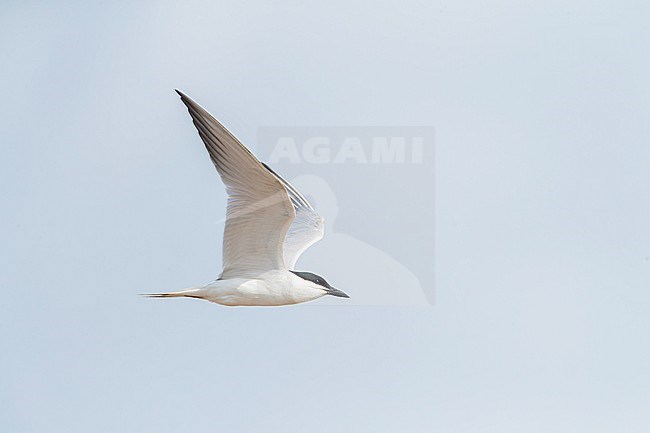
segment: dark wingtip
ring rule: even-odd
[[[183,102],[187,104],[189,102],[193,102],[191,98],[188,97],[188,96],[178,89],[174,89],[175,91],[180,97]]]
[[[181,101],[190,109],[192,109],[201,111],[205,111],[202,107],[191,98],[184,93],[178,89],[175,89],[176,93],[180,96]]]

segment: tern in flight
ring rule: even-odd
[[[260,162],[241,142],[210,114],[186,95],[176,90],[187,107],[200,136],[226,188],[228,196],[226,218],[222,251],[223,270],[218,279],[207,284],[175,292],[144,295],[151,297],[186,297],[202,299],[228,306],[275,306],[295,304],[310,301],[326,295],[348,298],[347,294],[333,287],[323,278],[313,273],[293,270],[300,255],[309,247],[321,239],[324,233],[324,220],[300,192],[287,181],[265,164]]]

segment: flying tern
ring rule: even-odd
[[[275,306],[295,304],[314,300],[326,295],[348,298],[347,294],[333,287],[322,277],[313,273],[294,270],[297,260],[306,249],[324,237],[324,220],[303,195],[286,180],[265,164],[261,162],[226,128],[202,107],[180,91],[176,90],[185,105],[217,171],[226,187],[228,198],[222,252],[222,273],[217,279],[207,284],[175,292],[150,294],[144,296],[164,298],[185,297],[202,299],[228,306]]]

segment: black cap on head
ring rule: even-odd
[[[349,298],[349,296],[343,292],[333,287],[322,277],[310,272],[290,271],[294,274],[305,280],[310,281],[322,287],[326,292],[328,294],[333,296]]]

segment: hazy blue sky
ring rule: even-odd
[[[297,2],[112,2],[98,7],[81,2],[4,2],[0,6],[0,137],[3,151],[0,160],[0,430],[10,432],[274,432],[598,433],[650,431],[650,122],[650,10],[644,2],[621,1]],[[435,287],[435,306],[303,306],[268,309],[227,308],[201,301],[141,299],[136,293],[180,288],[212,280],[220,271],[220,248],[225,192],[174,89],[181,88],[216,115],[254,150],[262,126],[429,126],[435,128],[435,195],[435,253],[435,272],[422,279],[425,265],[403,240],[412,238],[414,251],[427,250],[413,234],[433,226],[409,219],[407,232],[398,231],[404,215],[419,213],[422,204],[399,176],[410,201],[350,170],[319,170],[318,175],[334,188],[339,211],[332,241],[371,247],[418,275],[425,291]],[[307,254],[304,262],[351,294],[362,288],[354,266],[367,258],[360,249],[328,248],[325,242]],[[385,266],[366,261],[360,267],[380,284],[393,278]],[[354,234],[354,226],[372,227],[373,215],[392,229]],[[352,205],[363,196],[363,213]],[[394,212],[395,199],[407,207]]]

